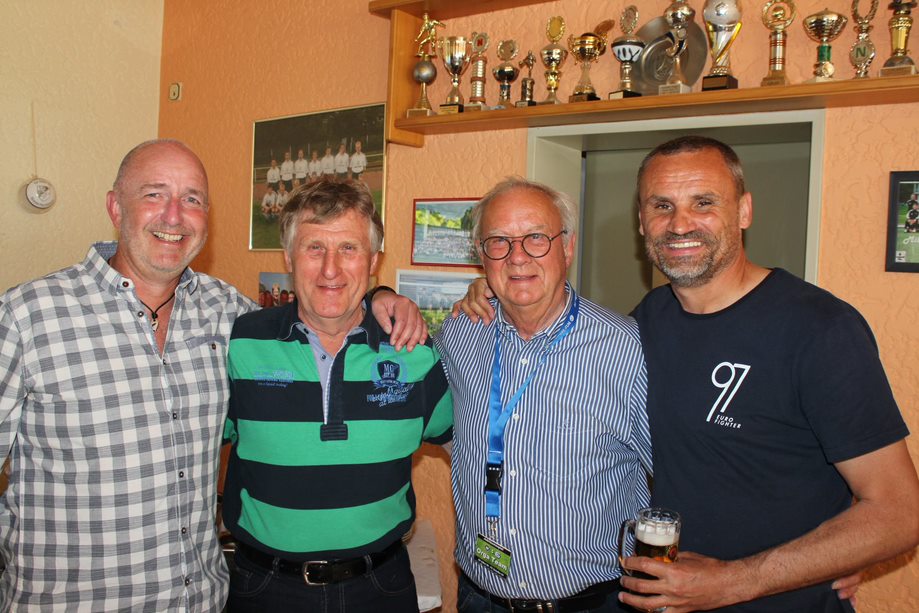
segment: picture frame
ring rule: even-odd
[[[378,104],[347,108],[255,121],[253,125],[253,146],[251,176],[249,250],[281,250],[278,219],[283,204],[297,185],[311,182],[322,176],[331,176],[336,179],[355,178],[362,181],[370,188],[376,208],[383,220],[384,215],[385,173],[385,104]],[[343,175],[340,166],[336,166],[336,159],[343,146],[349,162]],[[297,162],[302,149],[305,164]]]
[[[895,171],[890,173],[886,261],[885,270],[889,272],[919,272],[919,171]]]
[[[290,273],[267,272],[259,272],[259,294],[256,302],[263,308],[274,306],[281,306],[293,301],[295,297],[292,276]]]
[[[471,237],[471,229],[470,213],[479,198],[438,198],[436,199],[415,199],[413,209],[413,227],[411,265],[466,266],[482,266]]]
[[[444,320],[450,316],[453,303],[465,296],[469,283],[482,275],[473,273],[424,271],[397,269],[396,292],[413,300],[418,306],[432,336],[440,330]]]

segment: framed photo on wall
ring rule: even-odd
[[[259,293],[257,301],[261,307],[281,306],[293,301],[295,297],[294,292],[292,278],[289,273],[259,272]]]
[[[470,218],[471,210],[478,200],[473,198],[461,199],[414,199],[414,213],[413,236],[411,264],[416,265],[476,266],[481,265],[471,238],[472,228]]]
[[[407,270],[398,269],[397,274],[396,292],[409,298],[417,304],[427,324],[431,335],[437,333],[440,329],[444,320],[450,315],[453,303],[464,296],[470,282],[482,275],[471,273],[434,272]]]
[[[369,188],[382,219],[384,207],[385,154],[384,127],[385,104],[377,104],[288,117],[256,121],[254,125],[250,204],[250,250],[280,250],[278,215],[292,192],[298,186],[324,177],[339,180],[350,178],[363,181]]]
[[[919,171],[890,172],[890,179],[886,265],[885,270],[893,272],[919,272]]]

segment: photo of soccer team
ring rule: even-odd
[[[888,229],[887,262],[886,271],[919,272],[919,172],[891,172],[891,179]]]
[[[351,179],[363,181],[371,190],[377,208],[382,216],[385,149],[384,134],[384,104],[254,122],[254,130],[251,205],[250,250],[280,250],[278,218],[292,191],[298,187],[321,179],[342,180]]]

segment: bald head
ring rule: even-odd
[[[152,149],[174,150],[183,152],[192,158],[204,178],[204,185],[205,191],[204,195],[205,206],[209,203],[207,188],[207,175],[203,164],[198,157],[185,143],[177,139],[162,138],[145,141],[139,144],[130,150],[121,161],[112,189],[118,194],[123,194],[125,179],[136,163],[138,159],[144,157],[142,154]]]

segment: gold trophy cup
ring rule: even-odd
[[[497,51],[498,58],[503,62],[492,70],[492,74],[499,83],[499,93],[498,106],[506,108],[510,105],[511,91],[511,85],[518,77],[520,73],[520,69],[511,62],[517,56],[519,48],[516,40],[503,40],[498,42]]]
[[[482,33],[474,32],[471,37],[471,46],[473,53],[471,60],[470,78],[471,84],[471,93],[468,106],[466,105],[465,111],[476,110],[482,110],[486,108],[485,101],[485,86],[487,78],[487,57],[485,53],[489,45],[489,38],[487,34],[483,32]]]
[[[887,7],[893,10],[893,15],[888,23],[891,39],[892,56],[885,61],[884,65],[880,70],[880,76],[900,76],[916,74],[916,67],[914,62],[908,55],[908,42],[913,20],[911,16],[911,9],[916,7],[917,3],[913,0],[895,0]]]
[[[847,17],[828,9],[824,10],[804,18],[803,26],[808,36],[818,44],[817,53],[817,61],[814,65],[814,77],[806,81],[813,83],[832,80],[836,68],[831,61],[831,42],[837,38],[844,28],[847,22]]]
[[[570,36],[568,40],[568,48],[574,58],[576,64],[581,64],[581,77],[574,89],[573,93],[569,98],[569,102],[576,102],[600,100],[590,79],[590,69],[592,64],[597,61],[605,53],[607,41],[603,33],[587,32],[578,37]],[[601,30],[605,27],[607,32],[612,26],[613,21],[609,20],[594,30]]]
[[[660,95],[687,93],[691,91],[682,68],[681,57],[686,52],[687,40],[687,28],[694,18],[695,10],[690,7],[686,0],[674,0],[667,8],[664,13],[664,17],[670,29],[666,35],[671,44],[665,53],[673,61],[671,73],[665,84],[659,86],[658,91]]]
[[[550,43],[540,50],[540,57],[546,70],[544,74],[546,81],[548,93],[547,98],[538,104],[561,104],[557,96],[557,91],[562,73],[559,69],[564,63],[569,52],[558,43],[564,34],[566,25],[564,19],[560,16],[554,16],[547,21],[546,34]]]

